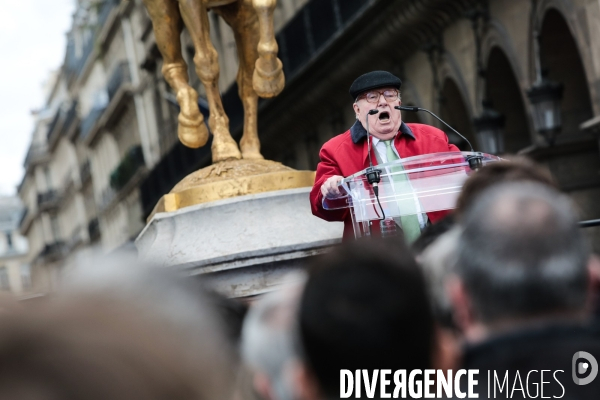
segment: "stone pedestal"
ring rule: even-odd
[[[340,243],[343,230],[343,222],[326,222],[312,215],[308,195],[310,191],[309,187],[303,188],[274,191],[225,199],[188,207],[172,212],[155,214],[136,240],[140,259],[161,267],[176,268],[190,275],[203,275],[219,291],[231,297],[247,297],[267,292],[280,283],[285,274],[301,267],[304,259],[326,251],[328,247]]]

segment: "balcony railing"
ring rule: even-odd
[[[26,168],[29,164],[33,164],[48,155],[47,151],[48,151],[47,145],[45,144],[32,144],[29,149],[24,162],[24,165]]]
[[[57,206],[60,199],[58,193],[54,190],[49,190],[46,192],[37,194],[37,201],[39,209],[44,209],[53,208]]]
[[[109,79],[107,85],[107,91],[110,102],[116,94],[121,86],[125,83],[131,81],[130,76],[129,68],[127,62],[123,62],[117,65]]]
[[[17,226],[21,227],[23,224],[23,223],[27,217],[29,212],[29,208],[27,207],[26,206],[23,210],[22,214],[19,221],[19,225]]]
[[[80,167],[80,175],[81,183],[83,184],[88,181],[91,177],[91,164],[88,158]]]
[[[47,134],[47,140],[50,141],[51,137],[58,133],[56,133],[56,128],[63,115],[61,108],[59,108],[56,112],[54,117],[48,127]]]
[[[127,153],[121,162],[110,175],[110,186],[116,191],[121,190],[130,180],[134,176],[138,169],[144,165],[144,159],[141,146],[138,145],[131,148]]]
[[[61,241],[56,241],[56,242],[45,245],[38,255],[37,259],[43,262],[51,262],[56,260],[62,257],[64,253],[65,248],[65,244]]]
[[[88,233],[90,242],[94,242],[98,240],[100,238],[101,234],[98,218],[93,218],[88,224]]]
[[[78,103],[77,101],[73,101],[73,102],[67,113],[64,120],[63,129],[64,132],[68,132],[76,118],[77,118],[77,107]]]
[[[88,114],[84,119],[81,124],[81,128],[80,137],[81,139],[85,139],[88,135],[104,111],[106,107],[94,107]]]

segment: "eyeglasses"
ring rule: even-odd
[[[387,102],[392,101],[398,99],[399,94],[398,90],[394,89],[389,89],[382,92],[378,91],[371,91],[367,92],[359,97],[359,99],[364,98],[370,103],[377,103],[382,94]]]

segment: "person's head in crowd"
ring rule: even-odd
[[[200,313],[198,323],[189,323],[193,318],[187,316],[178,321],[182,314],[169,318],[159,312],[155,314],[141,303],[98,292],[65,296],[58,301],[52,301],[16,312],[0,315],[0,398],[14,400],[127,400],[134,399],[157,400],[227,400],[231,399],[232,370],[228,353],[219,340],[221,333],[208,313]],[[155,302],[158,309],[164,298],[156,297]],[[185,305],[188,301],[181,299],[180,305]],[[195,336],[200,333],[204,334],[201,339]]]
[[[478,171],[470,176],[465,182],[459,195],[454,213],[457,220],[461,219],[463,215],[475,202],[478,198],[486,189],[503,182],[535,182],[546,185],[553,188],[558,188],[556,183],[549,171],[530,159],[522,156],[508,156],[505,160],[488,164]]]
[[[416,263],[401,241],[381,240],[363,240],[339,247],[327,254],[314,259],[308,267],[308,277],[299,307],[299,354],[301,362],[300,372],[296,375],[300,399],[340,398],[340,369],[356,370],[391,369],[423,369],[431,367],[434,349],[434,334],[433,319],[423,276]]]
[[[242,353],[243,359],[251,369],[253,374],[253,383],[256,390],[262,397],[268,400],[290,400],[294,398],[294,392],[292,380],[292,366],[295,359],[294,344],[294,335],[297,328],[296,320],[298,304],[306,276],[294,274],[294,282],[287,283],[273,292],[267,294],[252,305],[244,322],[242,333]]]
[[[468,208],[462,219],[462,233],[459,241],[456,271],[458,277],[451,289],[457,320],[469,340],[483,339],[489,334],[510,330],[532,324],[581,318],[585,317],[588,288],[588,278],[587,265],[590,255],[586,241],[577,223],[578,219],[569,199],[547,185],[529,182],[515,182],[495,185],[480,195],[472,206]]]
[[[454,323],[452,315],[452,306],[448,296],[446,284],[449,276],[456,263],[457,251],[458,243],[460,235],[460,229],[455,226],[442,234],[428,246],[418,256],[418,262],[422,269],[428,285],[427,285],[432,303],[435,319],[438,324],[444,327],[454,329]]]

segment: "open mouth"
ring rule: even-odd
[[[385,122],[389,121],[390,117],[390,116],[389,112],[380,112],[379,115],[379,120],[383,122]]]

